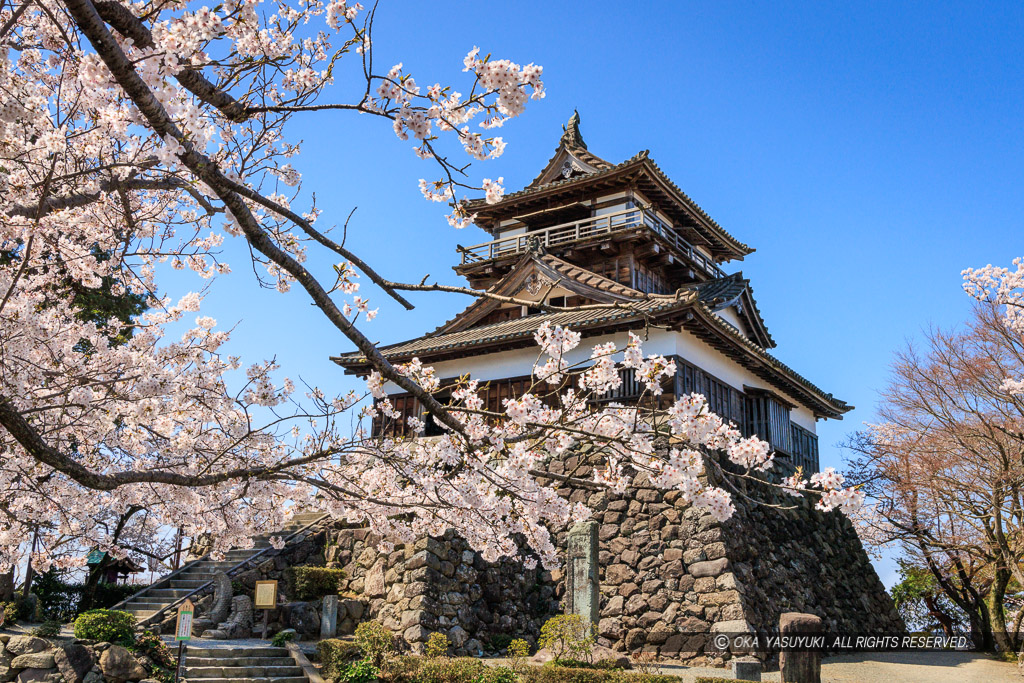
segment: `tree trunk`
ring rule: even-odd
[[[1003,567],[996,567],[993,585],[988,597],[988,610],[995,647],[1000,652],[1014,652],[1013,640],[1007,632],[1004,609],[1003,605],[1007,586],[1011,577],[1010,572]]]
[[[8,572],[0,573],[0,602],[9,602],[13,601],[15,588],[14,581],[14,568],[12,567]]]

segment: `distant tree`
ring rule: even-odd
[[[850,478],[879,503],[874,508],[886,523],[887,535],[882,541],[899,543],[920,567],[927,568],[944,595],[966,614],[975,645],[1009,650],[1015,646],[1015,636],[1006,622],[1007,599],[1024,584],[1024,499],[1024,396],[1007,388],[1004,378],[1024,376],[1024,342],[1003,323],[1001,311],[995,305],[978,303],[969,322],[958,330],[929,330],[922,350],[910,345],[896,356],[888,388],[882,393],[878,422],[855,434],[848,444],[857,454],[851,464]]]
[[[945,636],[954,636],[959,623],[966,620],[961,610],[944,593],[933,573],[925,567],[917,566],[906,560],[899,560],[901,580],[892,588],[891,593],[895,606],[910,629],[928,631],[939,627]]]

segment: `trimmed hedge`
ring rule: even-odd
[[[680,679],[676,676],[644,674],[623,670],[587,669],[556,666],[528,666],[517,676],[511,669],[504,667],[491,667],[474,658],[448,658],[398,657],[388,662],[382,669],[381,680],[391,683],[513,683],[517,681],[521,683],[677,683]]]
[[[724,678],[720,677],[699,677],[695,679],[695,683],[735,683],[735,679]]]
[[[128,612],[103,609],[85,611],[74,621],[74,634],[77,639],[103,641],[126,646],[132,646],[135,642],[135,632],[136,621],[134,615]]]
[[[297,600],[315,600],[325,596],[338,594],[340,581],[345,577],[344,571],[340,569],[306,566],[304,567],[293,567],[288,570],[290,575],[294,595]]]
[[[542,666],[540,667],[528,667],[520,676],[521,683],[675,683],[679,681],[679,677],[667,675],[646,674],[624,670],[573,668],[558,666],[550,667]]]

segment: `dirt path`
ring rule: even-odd
[[[985,654],[965,652],[910,652],[906,653],[876,653],[830,657],[824,660],[822,670],[822,683],[1024,683],[1016,665],[997,661]],[[718,676],[731,677],[731,670],[667,665],[662,668],[663,673],[680,676],[685,683],[691,683],[699,676]],[[762,681],[774,683],[780,681],[779,672],[763,673]]]

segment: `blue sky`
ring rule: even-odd
[[[1019,3],[716,3],[526,2],[507,5],[383,1],[376,16],[375,59],[380,72],[400,60],[423,87],[437,81],[468,88],[460,59],[476,44],[494,56],[544,65],[548,96],[501,130],[509,146],[501,160],[474,164],[474,178],[503,176],[510,191],[523,187],[548,160],[574,107],[581,111],[583,135],[593,153],[616,163],[646,148],[667,174],[726,229],[758,250],[745,261],[726,265],[751,279],[759,306],[778,345],[776,355],[820,386],[858,407],[842,421],[819,423],[823,466],[842,464],[838,442],[873,416],[877,390],[884,386],[893,351],[930,324],[951,325],[965,318],[970,302],[960,287],[960,270],[1024,255],[1024,40],[1024,6]],[[322,225],[338,224],[356,206],[347,244],[390,277],[416,282],[425,275],[454,284],[455,245],[485,242],[488,236],[474,226],[458,232],[448,226],[438,205],[422,200],[416,180],[436,176],[382,120],[340,112],[298,119],[290,134],[305,141],[296,165],[324,213]],[[327,359],[351,345],[319,315],[299,288],[287,295],[257,290],[238,244],[226,245],[236,273],[215,283],[203,309],[225,326],[238,324],[230,350],[252,360],[276,355],[287,374],[338,392],[356,385]],[[370,291],[382,315],[366,327],[373,339],[389,344],[427,331],[468,304],[464,297],[420,296],[409,314]],[[341,78],[330,95],[340,101],[355,83]],[[326,279],[330,260],[314,256],[312,263]],[[892,585],[892,564],[879,566],[885,584]],[[175,278],[174,286],[197,289],[201,283]]]

